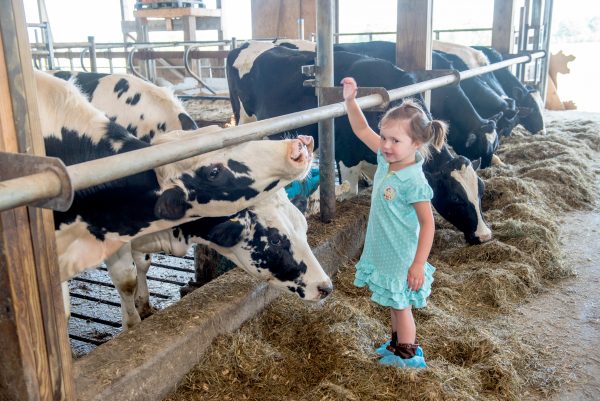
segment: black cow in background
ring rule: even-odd
[[[545,133],[545,126],[543,116],[543,104],[539,92],[536,90],[523,84],[507,67],[493,72],[504,91],[515,99],[518,106],[530,111],[529,115],[521,117],[519,123],[532,134]],[[495,63],[503,60],[502,55],[493,48],[480,46],[474,46],[472,47],[483,52],[491,63]]]
[[[460,85],[452,85],[431,90],[431,112],[435,118],[445,120],[449,122],[448,142],[458,154],[465,156],[472,160],[481,159],[481,168],[490,167],[493,155],[498,145],[498,136],[496,130],[496,121],[503,115],[499,109],[490,119],[481,118]],[[336,44],[335,49],[361,54],[372,57],[380,58],[394,64],[396,56],[396,43],[383,41],[372,41],[374,42]],[[452,63],[440,54],[434,52],[433,57],[434,67],[440,69],[453,69]],[[420,79],[419,72],[414,72],[415,76]]]
[[[263,43],[258,44],[257,49],[251,48],[255,42],[249,42],[230,52],[227,61],[227,73],[230,86],[230,96],[236,120],[242,123],[256,119],[260,120],[316,107],[317,101],[313,88],[303,86],[303,81],[308,78],[301,73],[301,66],[314,64],[315,52],[301,51],[282,46],[267,46]],[[476,175],[474,165],[465,157],[453,157],[445,146],[441,151],[432,149],[433,158],[423,165],[427,177],[434,191],[433,205],[440,214],[463,232],[467,241],[472,244],[483,242],[491,239],[491,233],[482,216],[480,201],[483,191],[483,183]],[[334,81],[339,82],[344,76],[353,76],[360,86],[376,86],[392,89],[416,83],[415,77],[386,61],[343,51],[334,51]],[[364,162],[376,164],[375,154],[353,135],[347,116],[335,119],[335,156],[342,174],[352,168],[359,170]],[[377,131],[382,113],[366,112],[365,115],[371,127]],[[317,140],[317,124],[299,128],[298,132],[309,134]],[[416,101],[423,102],[418,95]]]
[[[461,87],[473,105],[478,114],[484,118],[493,119],[495,120],[499,113],[502,113],[499,119],[497,119],[497,131],[499,136],[509,136],[514,126],[518,123],[519,113],[519,109],[517,109],[515,100],[506,96],[503,96],[494,90],[488,83],[490,79],[496,79],[489,73],[473,77],[460,82]],[[453,69],[460,71],[465,71],[469,69],[462,59],[453,54],[434,51],[434,53],[440,55],[450,63]],[[439,61],[441,58],[433,56],[435,61]],[[441,68],[434,63],[433,68]]]

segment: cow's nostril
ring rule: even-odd
[[[330,295],[333,289],[333,287],[331,286],[324,287],[320,286],[319,285],[318,289],[321,299],[323,299]]]

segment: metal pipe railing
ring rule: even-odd
[[[134,42],[126,43],[96,43],[96,48],[101,49],[129,47],[138,47],[143,48],[147,47],[151,48],[160,47],[173,47],[194,45],[200,47],[224,46],[229,45],[230,41],[226,40],[221,41],[184,41],[162,42],[140,42],[132,43]],[[85,48],[89,47],[89,42],[62,42],[53,44],[55,49],[74,48]],[[46,45],[38,43],[30,44],[31,48],[37,48],[45,49]]]
[[[323,119],[339,117],[346,114],[344,102],[324,106],[250,123],[207,134],[195,135],[191,131],[189,136],[180,140],[73,165],[66,167],[74,190],[79,190],[144,171],[166,164],[222,148],[315,123]],[[45,172],[0,182],[0,211],[56,196],[61,192],[60,181],[52,171]],[[450,74],[389,91],[390,100],[396,100],[429,90],[455,83],[468,78],[515,64],[544,56],[545,52],[541,51],[530,55],[522,56],[455,74]],[[384,101],[381,95],[375,94],[356,99],[362,109],[378,106]]]

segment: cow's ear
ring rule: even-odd
[[[223,247],[232,247],[240,242],[244,226],[238,219],[230,219],[217,225],[210,230],[206,237],[207,240]]]
[[[185,213],[191,206],[186,200],[185,193],[179,188],[170,188],[162,193],[159,197],[155,205],[154,211],[156,216],[161,219],[176,220],[184,217]]]
[[[474,170],[478,170],[481,164],[481,157],[477,159],[473,161],[472,160],[472,165]]]
[[[474,133],[470,133],[467,138],[465,145],[467,147],[469,147],[474,144],[476,140],[476,136]]]
[[[517,102],[522,101],[526,94],[524,90],[522,88],[518,87],[514,87],[513,90],[513,96],[512,96]]]
[[[194,130],[198,128],[197,124],[195,122],[188,114],[184,113],[180,113],[178,116],[180,122],[183,130]]]

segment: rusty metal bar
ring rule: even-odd
[[[316,123],[323,119],[339,117],[346,114],[344,104],[339,103],[297,112],[226,129],[217,132],[198,135],[191,135],[176,142],[166,143],[138,150],[78,164],[66,167],[74,190],[79,190],[151,169],[155,167],[251,140],[256,140],[273,134]],[[46,172],[31,176],[26,176],[0,182],[0,211],[48,198],[60,193],[60,185],[53,172]],[[459,78],[454,74],[440,77],[389,91],[389,97],[391,101],[458,82]],[[461,72],[460,79],[467,79],[473,76],[503,68],[518,63],[545,56],[545,52],[541,51],[531,54]],[[376,94],[356,99],[359,105],[363,109],[377,106],[386,100],[380,95]],[[44,181],[44,185],[38,187],[38,181]]]

